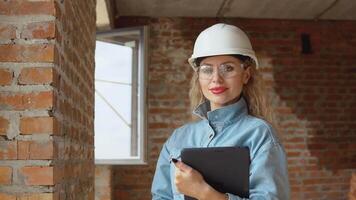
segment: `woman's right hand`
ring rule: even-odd
[[[186,195],[193,197],[200,200],[210,199],[219,200],[226,200],[228,199],[226,194],[224,194],[220,193],[213,188],[208,184],[205,181],[202,175],[196,170],[182,162],[177,160],[176,159],[174,163],[176,167],[175,174],[175,184],[178,191],[183,194]]]

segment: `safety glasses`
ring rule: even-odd
[[[243,64],[238,65],[231,63],[225,63],[227,64],[222,64],[217,67],[215,67],[212,65],[204,64],[199,66],[198,69],[198,74],[199,78],[204,80],[208,80],[212,79],[213,75],[214,75],[214,71],[216,71],[220,74],[218,75],[222,77],[225,79],[233,77],[243,72]]]

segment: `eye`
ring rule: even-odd
[[[200,73],[209,74],[213,73],[213,67],[207,65],[203,65],[199,67],[199,71]]]
[[[234,66],[230,64],[224,64],[226,65],[222,65],[222,70],[225,72],[231,72],[235,70],[235,66]]]

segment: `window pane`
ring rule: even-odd
[[[146,53],[148,41],[148,27],[130,27],[97,33],[97,39],[95,57],[96,66],[95,73],[95,164],[146,164],[146,118],[146,72]]]
[[[97,41],[96,53],[95,58],[96,63],[95,78],[95,136],[95,159],[120,159],[130,157],[131,131],[131,112],[132,90],[131,82],[132,72],[132,48],[120,45]]]
[[[95,61],[96,65],[95,72],[95,79],[101,79],[122,82],[127,83],[131,83],[132,71],[132,48],[124,46],[105,42],[97,41],[96,44]]]
[[[130,151],[131,129],[127,126],[125,124],[109,106],[96,94],[95,97],[95,145],[95,159],[116,159],[125,158],[130,156]]]
[[[122,116],[127,123],[131,124],[131,92],[131,86],[127,85],[114,84],[110,83],[96,81],[95,86],[96,91],[100,94],[111,104],[106,106],[111,106],[118,112],[120,116]]]

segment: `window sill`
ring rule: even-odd
[[[95,165],[146,165],[149,164],[145,161],[141,159],[137,158],[127,158],[125,159],[96,159],[95,161]]]

